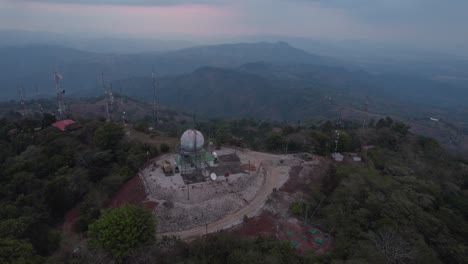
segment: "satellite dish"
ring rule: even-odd
[[[219,155],[215,152],[212,152],[214,158],[217,158],[218,156]]]
[[[217,175],[215,173],[211,173],[210,176],[211,180],[215,181],[217,179]]]

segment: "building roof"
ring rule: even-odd
[[[202,162],[209,162],[214,161],[215,158],[211,152],[205,151],[201,151],[197,156],[196,160],[197,159]],[[176,154],[175,159],[176,165],[179,166],[190,164],[193,162],[193,158],[189,156],[177,155]]]
[[[343,161],[344,157],[344,156],[339,153],[332,153],[331,155],[334,160],[337,161]]]
[[[53,126],[61,130],[61,131],[65,131],[69,125],[76,124],[76,122],[70,119],[66,119],[68,120],[63,120],[53,123],[52,126]]]

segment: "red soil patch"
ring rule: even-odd
[[[256,169],[255,165],[251,164],[247,164],[249,163],[245,164],[241,164],[241,169],[246,170],[252,171],[256,171]]]
[[[140,177],[137,175],[131,179],[124,184],[117,193],[111,201],[108,207],[117,208],[123,205],[130,204],[139,204],[148,209],[153,210],[159,203],[152,201],[146,201],[146,194],[143,183]],[[75,223],[79,216],[79,205],[65,213],[64,222],[62,227],[64,232],[67,233],[73,232],[73,227]]]
[[[146,201],[142,202],[142,205],[146,208],[150,210],[152,210],[158,206],[159,204],[158,202],[150,201]]]
[[[65,233],[69,233],[73,232],[73,228],[75,223],[79,216],[80,211],[78,205],[67,212],[66,213],[64,217],[64,222],[62,226],[63,232]]]
[[[240,227],[236,228],[235,233],[242,235],[253,236],[263,235],[268,236],[273,236],[276,232],[275,223],[276,217],[272,213],[266,212],[262,212],[261,214],[252,218],[246,220]]]
[[[297,243],[294,247],[301,253],[310,250],[314,251],[317,254],[325,254],[330,248],[333,240],[331,236],[326,237],[325,233],[317,228],[315,228],[315,234],[313,234],[309,231],[315,227],[305,225],[295,218],[286,219],[280,219],[272,213],[264,211],[259,215],[247,220],[241,225],[233,229],[234,234],[249,236],[261,236],[274,237],[280,240],[289,241],[293,246],[293,240]],[[322,240],[321,244],[316,242],[317,237]]]
[[[146,194],[144,186],[141,178],[137,175],[131,179],[124,184],[117,193],[111,201],[110,207],[116,208],[126,204],[143,204],[147,208],[153,209],[158,203],[146,201],[148,202],[144,203],[146,200]]]

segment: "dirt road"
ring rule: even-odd
[[[184,240],[188,240],[210,233],[229,228],[235,225],[242,223],[244,215],[252,217],[260,213],[273,189],[275,188],[279,189],[289,178],[289,166],[277,166],[269,162],[263,165],[267,173],[264,184],[252,201],[244,207],[223,217],[223,218],[214,222],[210,223],[206,226],[204,225],[181,231],[162,233],[158,234],[158,236],[170,236],[174,235],[179,237]]]

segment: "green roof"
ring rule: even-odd
[[[291,244],[293,247],[297,247],[299,244],[296,240],[292,240],[291,243]]]
[[[209,162],[214,161],[215,158],[214,157],[211,152],[205,151],[204,151],[200,153],[200,155],[201,161],[205,162]],[[183,164],[187,164],[191,161],[190,160],[189,158],[184,158],[184,157],[180,155],[176,155],[175,160],[177,166],[181,166]]]
[[[321,237],[317,237],[315,240],[316,243],[321,245],[323,241]]]

